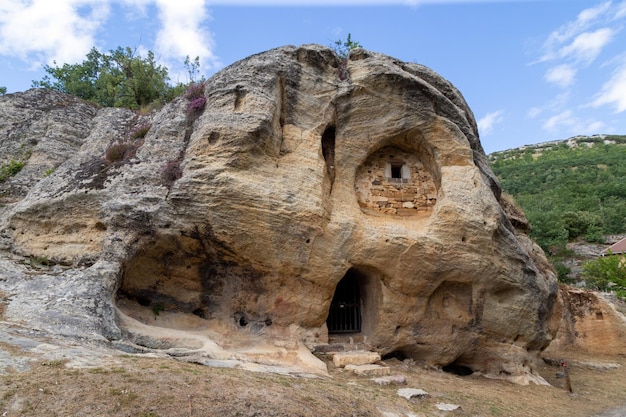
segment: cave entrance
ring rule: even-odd
[[[363,281],[361,273],[352,267],[340,281],[337,286],[331,304],[327,321],[328,330],[330,334],[351,333],[357,333],[361,332],[362,324],[362,316],[361,312],[362,302],[362,294],[361,281]]]

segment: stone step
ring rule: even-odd
[[[371,364],[359,365],[354,365],[350,364],[345,366],[345,370],[352,372],[357,375],[364,376],[382,376],[390,374],[390,368],[385,366]]]
[[[375,352],[365,351],[348,351],[346,352],[342,352],[334,353],[332,356],[333,363],[338,367],[344,367],[348,365],[360,365],[373,364],[381,360],[381,358],[379,354]]]

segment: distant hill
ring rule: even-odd
[[[494,153],[488,156],[493,170],[502,182],[503,190],[512,196],[516,202],[524,211],[531,225],[531,235],[552,257],[563,253],[568,242],[582,239],[590,243],[604,243],[605,236],[626,233],[626,135],[595,135],[591,136],[579,136],[564,140],[547,142]]]

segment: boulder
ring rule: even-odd
[[[499,187],[480,144],[475,119],[463,96],[453,85],[428,68],[362,49],[353,50],[345,62],[324,46],[283,47],[248,57],[213,76],[205,85],[206,106],[202,112],[188,112],[188,102],[183,96],[148,116],[121,109],[102,109],[55,92],[36,90],[0,97],[0,146],[26,161],[25,169],[0,187],[0,262],[4,262],[0,290],[13,295],[4,312],[7,320],[21,320],[50,332],[141,343],[162,336],[170,348],[187,332],[221,359],[247,359],[263,362],[263,355],[251,348],[261,341],[274,349],[269,362],[302,358],[302,348],[328,343],[329,331],[364,335],[370,348],[381,355],[397,354],[430,366],[459,365],[496,376],[532,373],[536,357],[552,340],[561,317],[556,278],[543,253],[525,234],[523,215],[502,202]],[[144,138],[132,134],[145,123],[151,124]],[[109,149],[122,142],[125,151],[114,158]],[[168,340],[167,328],[178,333]]]
[[[623,354],[626,350],[626,316],[616,308],[615,304],[610,300],[607,294],[566,286],[560,287],[560,293],[564,306],[561,318],[561,323],[554,341],[544,353],[545,357],[556,358],[565,358],[578,355],[582,352],[589,354],[595,357],[602,356],[615,356]]]

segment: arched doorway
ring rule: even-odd
[[[329,311],[327,322],[327,326],[329,334],[352,333],[357,333],[361,332],[362,323],[361,306],[362,308],[361,287],[362,275],[356,270],[352,268],[346,274],[337,285]]]

